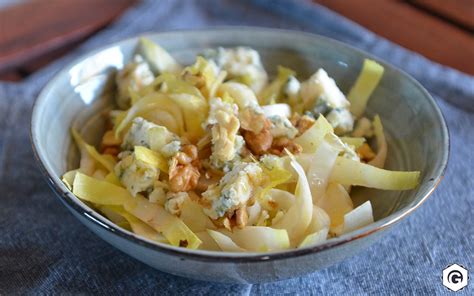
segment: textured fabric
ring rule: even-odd
[[[474,146],[474,114],[455,106],[474,106],[474,78],[430,61],[389,42],[324,8],[311,3],[295,1],[183,1],[148,1],[139,3],[113,24],[85,42],[81,47],[20,83],[0,83],[0,294],[72,293],[123,294],[180,294],[193,295],[216,294],[244,295],[251,294],[443,294],[448,292],[441,284],[441,271],[448,264],[457,262],[469,268],[474,268],[473,189],[474,163],[472,153]],[[32,104],[39,91],[56,72],[78,56],[105,44],[148,31],[160,31],[179,28],[196,28],[216,25],[251,25],[302,30],[329,36],[370,52],[400,67],[416,77],[435,97],[447,120],[451,135],[451,156],[445,179],[426,203],[392,230],[387,236],[359,255],[321,271],[299,278],[273,283],[254,285],[226,285],[195,281],[166,274],[152,269],[115,249],[90,232],[61,205],[48,187],[34,161],[28,137],[29,123]],[[461,294],[472,294],[474,290],[471,283]]]

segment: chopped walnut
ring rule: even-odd
[[[367,162],[373,159],[376,155],[369,145],[367,143],[363,143],[356,151],[359,157],[363,160]]]
[[[280,156],[285,154],[284,150],[286,149],[293,154],[300,154],[303,150],[301,146],[293,141],[287,138],[281,137],[283,138],[278,138],[273,140],[271,148],[268,152],[272,154]]]
[[[212,223],[217,227],[219,228],[223,227],[228,230],[231,231],[234,223],[233,222],[230,218],[226,217],[220,217],[222,218],[214,219],[216,220],[211,219]]]
[[[312,117],[305,115],[301,116],[297,113],[296,113],[290,118],[290,122],[298,129],[298,136],[302,134],[312,126],[315,122],[315,121]]]
[[[101,143],[101,149],[103,154],[106,154],[111,155],[115,157],[120,153],[120,147],[122,140],[119,138],[115,137],[115,132],[114,134],[113,130],[108,130],[103,136]]]
[[[209,209],[213,206],[212,205],[209,201],[202,198],[200,194],[199,194],[194,191],[191,191],[187,192],[190,199],[191,200],[194,202],[198,203],[200,205],[204,208]]]
[[[169,183],[170,181],[170,190],[174,192],[182,192],[192,190],[196,187],[200,175],[199,170],[191,165],[178,165],[171,176],[170,173]]]
[[[192,145],[184,145],[181,150],[181,151],[187,155],[193,160],[197,159],[198,155],[198,150],[196,146]]]
[[[200,169],[200,164],[197,153],[197,148],[193,145],[186,145],[182,147],[182,151],[178,152],[170,161],[169,174],[170,190],[174,192],[180,192],[192,190],[197,186],[200,176],[199,167]]]
[[[298,113],[297,112],[293,113],[289,119],[292,124],[292,125],[296,127],[298,122],[301,117],[302,116]]]
[[[120,152],[120,149],[117,147],[108,147],[104,148],[102,153],[104,154],[111,155],[115,157],[117,157]]]
[[[107,130],[112,130],[114,127],[114,119],[116,115],[116,111],[118,110],[104,110],[101,114],[101,115],[104,119],[105,123],[104,123],[106,131]]]
[[[186,164],[190,164],[192,162],[193,158],[187,154],[183,152],[179,152],[173,157],[177,160],[177,164],[186,165]]]
[[[264,123],[263,127],[259,133],[257,134],[251,131],[243,131],[243,135],[247,145],[253,154],[257,155],[261,155],[265,153],[272,145],[273,137],[270,130],[271,126],[271,121],[267,119],[264,119]]]
[[[205,191],[212,185],[218,184],[222,176],[221,174],[213,174],[212,172],[208,171],[206,173],[201,175],[199,179],[198,183],[195,189],[195,190],[199,192],[203,192]]]
[[[244,130],[254,132],[252,133],[258,134],[265,126],[265,122],[266,118],[264,114],[262,113],[257,112],[255,109],[251,108],[245,108],[239,112],[240,127]]]
[[[116,137],[114,132],[113,130],[109,130],[105,132],[102,139],[102,145],[105,146],[120,146],[122,141],[120,138]]]
[[[236,226],[241,229],[245,227],[247,225],[248,219],[248,213],[246,208],[245,206],[236,210],[235,214],[235,218]]]
[[[278,203],[275,201],[271,199],[270,198],[267,202],[270,207],[274,209],[278,209]]]
[[[212,141],[211,134],[207,133],[200,139],[199,139],[197,143],[196,142],[196,146],[198,150],[199,151],[200,151],[207,148],[211,146]]]

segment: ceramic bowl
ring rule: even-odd
[[[363,60],[368,57],[376,60],[385,67],[385,74],[368,105],[367,115],[380,114],[385,127],[389,148],[387,167],[394,170],[421,170],[420,186],[411,191],[381,191],[368,189],[358,190],[353,198],[356,206],[370,198],[374,209],[375,223],[317,246],[274,253],[232,253],[191,250],[155,243],[137,236],[116,226],[75,197],[60,180],[62,174],[70,169],[78,167],[78,150],[74,147],[70,134],[70,128],[74,123],[85,136],[87,141],[97,144],[105,126],[99,113],[112,104],[107,94],[111,86],[110,73],[123,66],[132,56],[138,37],[115,43],[86,55],[59,72],[45,87],[39,95],[33,110],[31,128],[31,136],[34,153],[41,168],[59,199],[80,221],[108,243],[135,258],[157,269],[177,275],[203,280],[227,282],[250,283],[279,280],[316,271],[340,261],[365,249],[423,203],[441,180],[448,160],[449,141],[447,128],[442,115],[434,100],[420,84],[405,73],[382,61],[342,43],[323,37],[299,32],[259,28],[237,27],[194,31],[180,31],[151,34],[146,36],[165,48],[182,63],[192,63],[196,54],[210,47],[250,46],[259,51],[268,72],[274,73],[278,64],[297,70],[300,77],[306,78],[321,66],[334,78],[343,92],[347,93],[359,73]]]

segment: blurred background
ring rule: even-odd
[[[128,10],[140,4],[141,0],[0,0],[0,81],[20,81],[69,52],[90,37],[105,29]],[[451,67],[474,76],[474,64],[471,59],[474,55],[474,0],[345,0],[306,0],[316,6],[325,7],[338,13],[385,38],[441,64]],[[197,3],[192,1],[180,1],[182,11]],[[183,23],[179,27],[192,27],[192,20],[189,24]],[[276,0],[273,5],[278,6],[281,2]],[[174,26],[164,26],[170,29]]]

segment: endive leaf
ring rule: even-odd
[[[168,173],[168,162],[160,153],[147,148],[142,146],[135,146],[134,148],[134,152],[136,159],[144,162],[156,168],[157,168],[166,173]]]
[[[287,231],[284,229],[276,229],[268,227],[258,226],[247,226],[241,229],[234,229],[234,230],[231,236],[234,242],[248,251],[262,252],[282,250],[290,248],[290,243]]]
[[[253,91],[249,87],[244,84],[236,82],[228,82],[221,84],[217,91],[217,95],[223,97],[226,92],[233,99],[234,103],[238,106],[239,110],[243,110],[247,107],[258,106],[258,102],[256,97]]]
[[[164,208],[157,204],[149,202],[147,199],[139,195],[135,197],[127,200],[124,205],[125,210],[129,212],[162,234],[168,240],[171,245],[186,247],[192,249],[198,248],[201,242],[197,236],[177,217],[167,212]]]
[[[362,69],[355,83],[351,89],[347,97],[351,103],[350,110],[356,117],[360,117],[364,112],[368,101],[372,93],[377,86],[384,73],[384,69],[381,65],[374,61],[369,59],[365,59],[363,65]]]
[[[307,172],[308,182],[311,189],[312,199],[313,197],[313,203],[317,204],[319,200],[323,198],[324,193],[326,192],[328,181],[334,166],[337,157],[340,152],[325,141],[322,141],[315,153],[311,155],[311,159],[309,159],[309,167]]]
[[[292,176],[291,172],[279,166],[274,166],[274,167],[270,169],[264,166],[261,166],[262,169],[265,177],[266,177],[267,181],[266,185],[263,188],[259,196],[259,199],[263,200],[266,194],[273,188],[288,181]]]
[[[363,145],[366,141],[367,140],[363,137],[340,137],[341,140],[346,144],[352,146],[356,149]]]
[[[219,232],[212,230],[208,229],[207,231],[208,233],[214,240],[222,251],[233,252],[245,252],[246,250],[240,247],[227,236]]]
[[[149,65],[151,69],[155,75],[160,74],[165,72],[178,73],[180,72],[182,68],[180,64],[164,49],[152,41],[146,38],[140,38],[137,50],[137,53],[141,55]]]
[[[163,234],[166,239],[174,246],[182,246],[193,249],[197,249],[201,242],[197,236],[177,217],[168,213],[160,206],[151,202],[139,195],[132,197],[126,189],[112,184],[106,181],[101,181],[87,176],[81,173],[77,173],[74,182],[73,189],[73,193],[80,198],[100,205],[114,205],[123,206],[125,210],[150,226],[157,231]]]
[[[198,97],[203,98],[201,92],[196,87],[189,83],[183,80],[176,75],[169,73],[164,73],[156,78],[152,85],[155,87],[159,85],[165,83],[166,87],[164,92],[168,94],[185,94],[192,95]]]
[[[262,105],[266,105],[273,104],[277,102],[280,96],[282,89],[287,82],[290,76],[294,76],[295,72],[288,68],[282,66],[278,66],[278,74],[275,80],[273,81],[266,87],[262,90],[259,96],[259,100]]]
[[[379,168],[383,168],[384,167],[387,154],[387,145],[382,124],[380,117],[376,115],[373,122],[374,132],[376,137],[377,143],[377,153],[375,157],[370,161],[367,163],[369,164]]]
[[[312,219],[313,206],[311,193],[307,179],[304,171],[300,164],[291,156],[291,165],[298,175],[298,179],[295,192],[295,203],[279,221],[272,226],[275,228],[286,229],[290,238],[292,245],[296,245],[302,239],[305,232]]]
[[[178,134],[183,134],[184,130],[184,125],[183,114],[179,105],[170,98],[169,95],[160,93],[150,93],[135,103],[127,112],[125,116],[117,119],[117,124],[115,132],[118,137],[130,124],[135,117],[140,116],[156,124],[164,126],[171,131]],[[167,117],[164,113],[170,114]]]
[[[72,190],[72,186],[75,178],[76,173],[80,170],[77,169],[75,170],[71,170],[65,173],[62,178],[63,183],[65,183],[66,187],[70,190]]]
[[[207,215],[205,215],[201,206],[191,198],[186,198],[182,206],[180,216],[179,218],[194,232],[199,232],[206,231],[206,229],[214,229],[215,227]],[[194,192],[190,192],[189,195],[194,195],[196,200],[200,198]]]
[[[327,240],[328,232],[328,228],[324,228],[320,230],[305,237],[305,239],[299,244],[298,248],[300,248],[317,245]]]
[[[318,201],[317,205],[325,211],[329,216],[331,224],[330,223],[330,228],[333,229],[343,224],[344,222],[344,216],[348,213],[353,210],[353,204],[351,199],[349,195],[342,185],[335,183],[330,183],[325,194],[323,198]]]
[[[105,205],[123,205],[127,200],[131,198],[130,194],[125,188],[118,186],[112,184],[106,181],[102,181],[88,176],[77,171],[73,184],[73,193],[79,198],[96,204]]]
[[[420,171],[391,171],[382,169],[350,159],[339,157],[337,159],[330,178],[330,181],[344,185],[355,185],[373,188],[389,190],[407,190],[415,188],[419,184]]]
[[[372,207],[370,201],[367,201],[350,212],[344,216],[344,224],[343,228],[342,233],[347,233],[357,229],[361,228],[370,224],[374,222],[372,211]]]
[[[216,242],[209,234],[207,231],[200,231],[202,232],[197,232],[196,235],[202,242],[202,243],[199,247],[200,250],[219,251],[221,251],[221,249]]]
[[[86,143],[77,131],[76,129],[72,128],[71,131],[72,131],[72,135],[76,143],[80,149],[84,149],[91,157],[105,168],[110,172],[112,172],[116,163],[112,156],[108,155],[103,155],[96,151],[95,147],[94,147]]]
[[[317,149],[322,141],[323,141],[326,134],[331,133],[334,131],[331,125],[325,118],[323,115],[320,115],[317,121],[307,130],[300,136],[295,139],[295,143],[299,144],[303,149],[303,153],[314,153]]]
[[[208,104],[204,98],[186,94],[175,94],[170,96],[180,107],[183,113],[186,133],[186,135],[191,142],[195,142],[204,135],[204,129],[202,128],[203,124],[207,117],[209,110]]]

